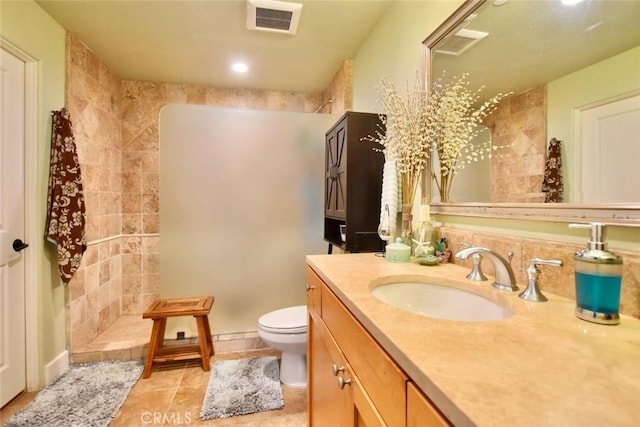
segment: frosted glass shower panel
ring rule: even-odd
[[[162,297],[214,295],[216,299],[211,317],[214,334],[256,331],[258,317],[273,309],[305,303],[305,254],[326,253],[327,246],[323,239],[324,134],[337,118],[332,115],[219,108],[206,106],[170,104],[160,114],[160,284]]]

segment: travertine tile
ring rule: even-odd
[[[546,122],[545,118],[546,98],[546,91],[544,87],[536,87],[525,93],[513,95],[503,100],[498,106],[497,110],[485,119],[484,123],[491,131],[492,145],[500,147],[509,147],[493,153],[491,165],[491,177],[501,177],[501,179],[492,179],[491,198],[492,202],[520,202],[531,201],[530,193],[539,192],[542,181],[530,179],[532,174],[537,175],[544,165],[544,154],[546,150]]]
[[[527,276],[525,271],[533,258],[556,259],[563,261],[563,267],[540,266],[542,272],[539,278],[539,284],[542,292],[547,291],[557,295],[575,300],[574,252],[584,248],[584,245],[572,244],[545,239],[525,238],[515,238],[498,234],[470,231],[443,227],[440,231],[442,235],[448,237],[450,249],[454,253],[460,249],[462,241],[478,246],[488,247],[505,257],[508,252],[513,252],[512,264],[518,285],[524,288],[527,283]],[[623,257],[623,271],[620,313],[635,317],[640,319],[640,254],[632,251],[613,250]],[[481,264],[484,274],[493,274],[492,264],[485,258]],[[471,268],[472,260],[463,261],[453,258],[452,263],[466,266]]]

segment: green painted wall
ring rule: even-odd
[[[422,42],[464,2],[460,0],[423,0],[421,1],[402,1],[392,4],[359,50],[354,59],[353,94],[353,106],[355,111],[379,112],[381,108],[377,101],[376,87],[383,77],[394,83],[401,94],[405,92],[407,87],[413,88],[417,72],[422,72]]]
[[[570,177],[574,175],[575,167],[573,160],[576,156],[575,146],[574,117],[575,110],[605,100],[633,92],[640,93],[640,46],[639,46],[551,82],[547,86],[547,140],[554,137],[562,141],[567,161],[563,163],[564,177]],[[565,193],[569,196],[569,200],[575,200],[574,189],[571,179],[565,179]]]
[[[33,1],[4,1],[0,2],[0,36],[6,41],[25,52],[37,61],[37,125],[36,168],[35,173],[36,190],[35,194],[28,194],[28,203],[35,207],[36,216],[35,233],[39,238],[29,242],[31,251],[37,253],[36,271],[31,272],[37,284],[37,294],[36,301],[28,301],[27,304],[34,306],[37,312],[38,358],[40,385],[44,382],[44,366],[66,349],[65,327],[65,297],[66,289],[60,283],[55,263],[55,256],[50,244],[45,243],[44,236],[49,165],[51,117],[50,112],[64,107],[65,97],[65,30],[61,27]]]

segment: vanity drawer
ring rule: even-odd
[[[322,289],[322,318],[360,381],[387,425],[392,426],[404,426],[406,422],[406,387],[407,377],[402,371],[328,288],[323,284]]]
[[[321,311],[321,289],[324,284],[322,280],[318,276],[308,265],[306,271],[307,304],[307,308],[309,312],[313,312],[320,315]]]

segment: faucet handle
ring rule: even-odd
[[[563,266],[563,262],[559,260],[548,260],[537,258],[533,258],[526,271],[528,278],[528,283],[526,289],[521,293],[518,296],[522,299],[535,302],[543,302],[548,300],[541,292],[538,285],[538,278],[541,272],[537,265]]]
[[[472,255],[473,264],[471,272],[466,276],[467,279],[473,281],[486,281],[487,277],[482,273],[481,267],[482,255],[479,253],[475,253],[477,254]]]
[[[548,260],[537,258],[533,258],[529,267],[530,268],[536,268],[538,264],[539,265],[545,265],[558,266],[563,266],[563,262],[560,260]]]
[[[479,253],[477,253],[472,255],[473,264],[472,269],[466,277],[468,280],[475,281],[486,281],[487,277],[482,273],[481,267],[482,255]],[[460,245],[466,248],[470,248],[474,246],[466,242],[462,241]]]

